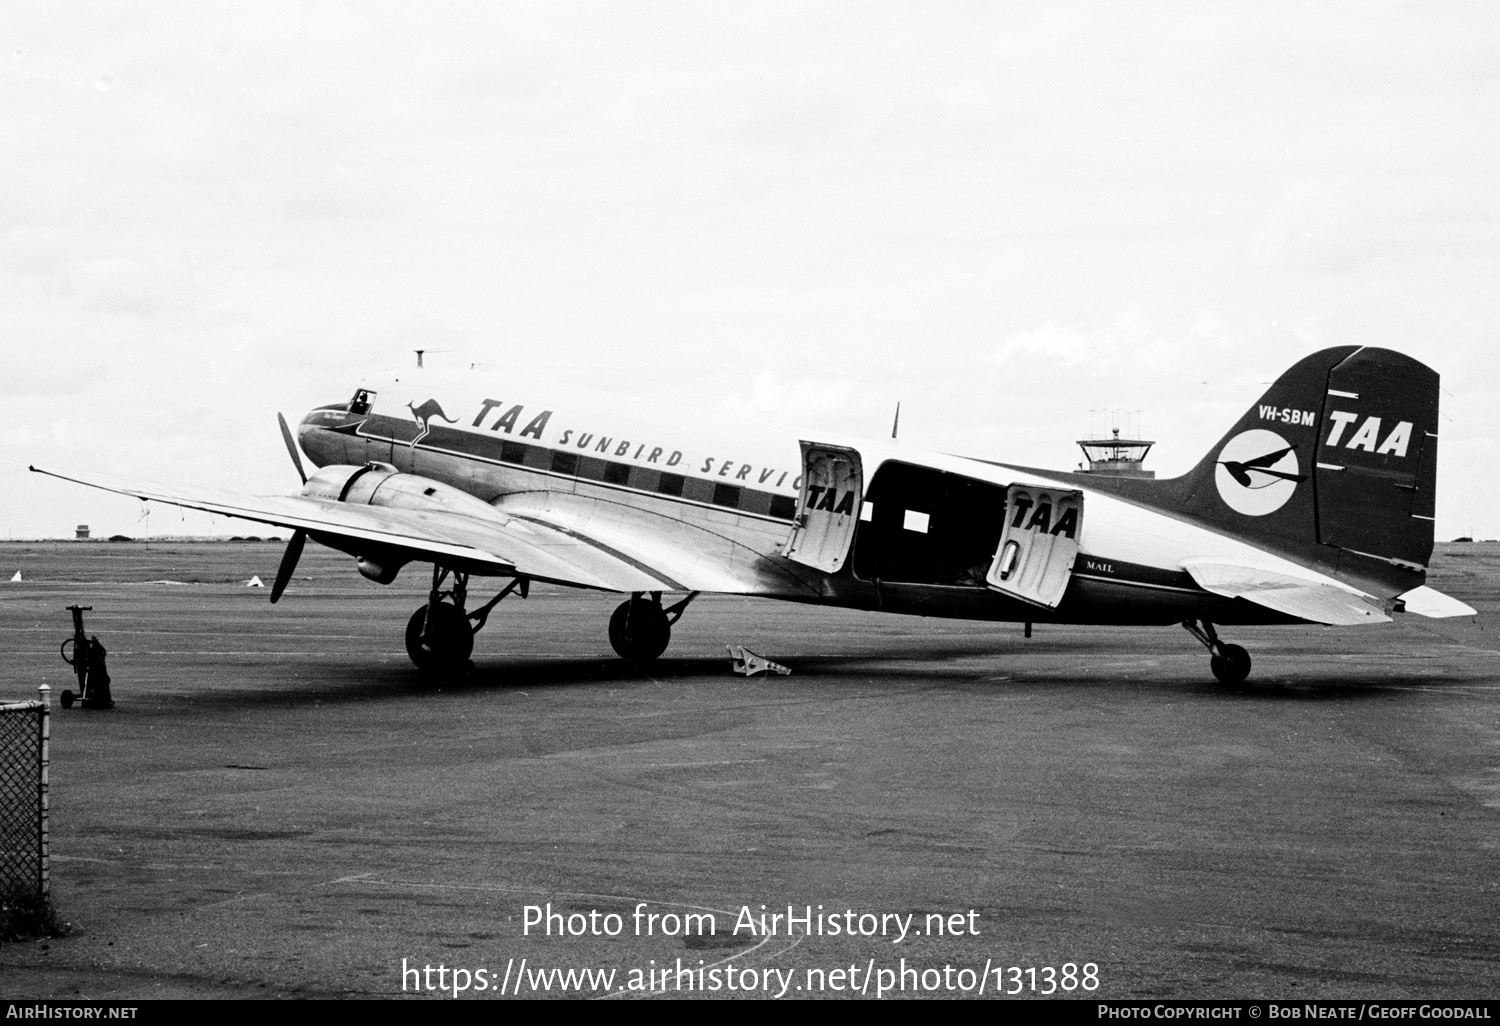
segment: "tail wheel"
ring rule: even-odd
[[[1241,683],[1248,677],[1251,667],[1251,656],[1242,646],[1226,644],[1221,647],[1221,654],[1214,654],[1211,659],[1211,668],[1214,675],[1224,685],[1236,685]]]
[[[670,621],[659,603],[645,598],[632,598],[619,606],[612,615],[609,624],[609,637],[612,647],[625,660],[638,665],[653,662],[664,652],[670,642]]]
[[[465,614],[449,603],[440,603],[435,606],[425,605],[416,610],[409,621],[405,636],[407,651],[414,664],[421,669],[450,670],[461,668],[466,665],[473,649],[473,634]],[[430,608],[433,623],[428,627],[427,620]]]

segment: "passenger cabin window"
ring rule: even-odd
[[[348,406],[348,413],[355,415],[364,415],[368,413],[376,393],[363,389],[359,389],[355,393]]]

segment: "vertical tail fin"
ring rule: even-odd
[[[1310,355],[1285,372],[1183,480],[1181,513],[1231,529],[1237,535],[1343,566],[1361,563],[1368,572],[1384,563],[1393,582],[1424,571],[1433,546],[1439,375],[1421,363],[1394,351],[1364,347],[1338,347]]]

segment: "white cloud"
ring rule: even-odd
[[[1365,178],[1338,182],[1307,180],[1292,183],[1280,193],[1249,241],[1249,253],[1255,264],[1272,269],[1350,274],[1372,264],[1377,268],[1407,267],[1415,264],[1426,274],[1478,259],[1494,260],[1500,253],[1500,215],[1493,204],[1479,195],[1453,196],[1438,180],[1394,183]]]

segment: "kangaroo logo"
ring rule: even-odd
[[[1247,516],[1263,516],[1278,510],[1291,498],[1298,484],[1307,479],[1307,475],[1300,473],[1295,447],[1273,431],[1252,428],[1237,435],[1221,449],[1215,471],[1215,480],[1221,499],[1234,510]]]
[[[421,430],[408,446],[412,448],[430,433],[430,419],[435,415],[450,423],[457,423],[456,419],[447,417],[440,405],[435,399],[430,398],[418,406],[414,406],[409,402],[407,406],[421,426]]]

